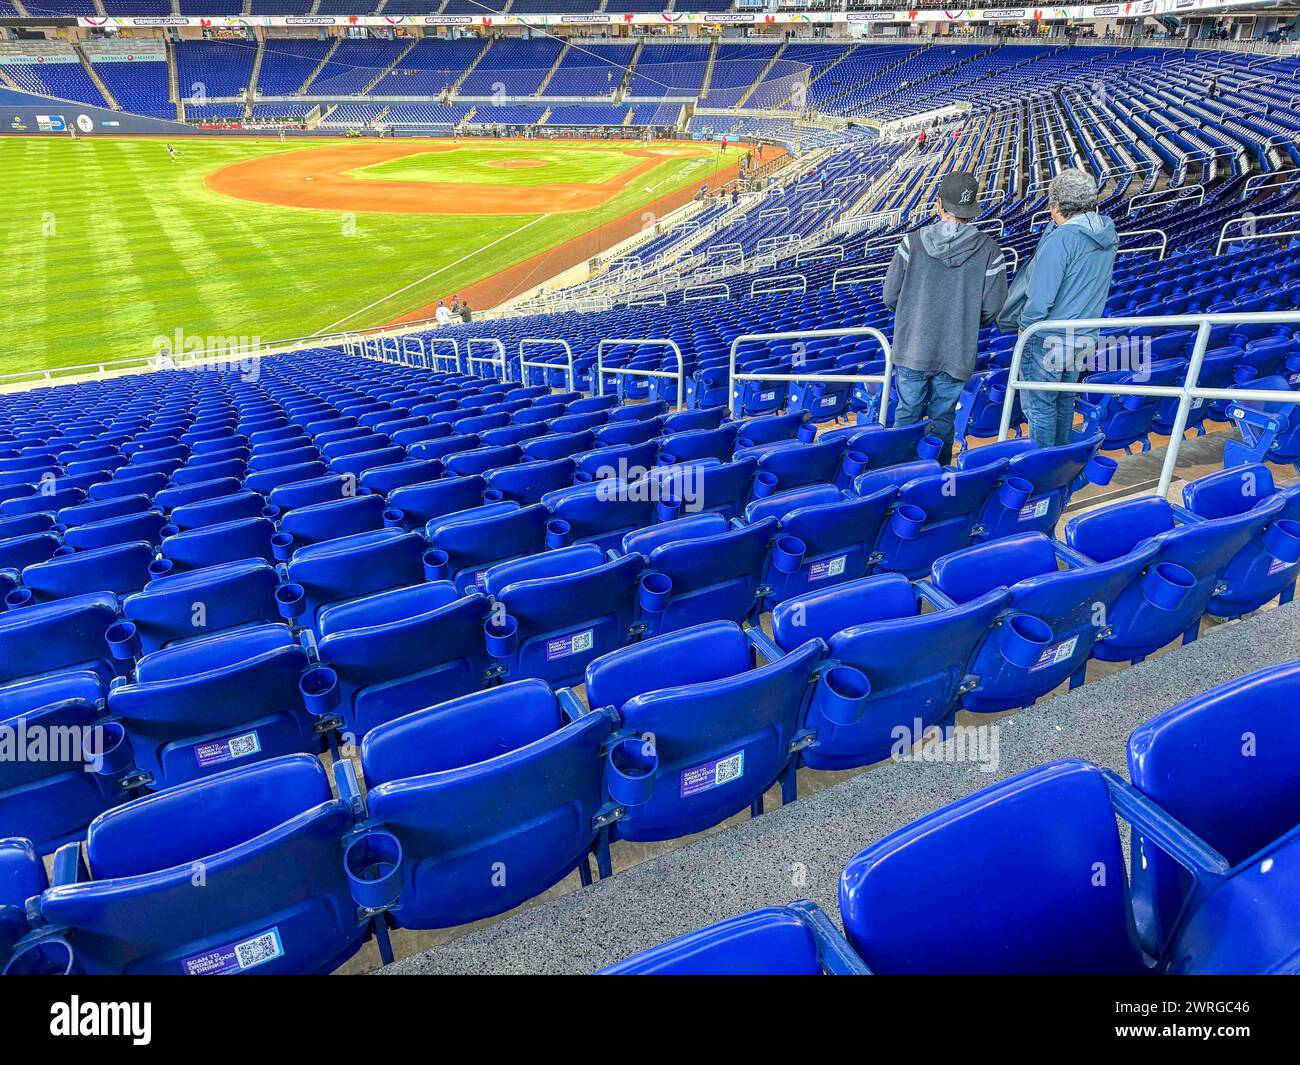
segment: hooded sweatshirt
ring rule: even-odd
[[[1022,330],[1044,319],[1098,318],[1103,314],[1109,292],[1118,241],[1115,226],[1109,218],[1094,211],[1073,216],[1062,225],[1050,224],[1043,234],[1029,263],[1018,274],[1003,310],[998,317],[999,327],[1006,331]],[[1075,330],[1075,347],[1083,337],[1087,346],[1099,330]],[[1041,352],[1051,333],[1037,333],[1031,343],[1032,348]],[[1065,334],[1054,334],[1063,340]]]
[[[1006,268],[1001,250],[991,238],[972,225],[941,220],[903,238],[891,262],[884,282],[883,300],[894,313],[893,358],[896,365],[927,373],[941,371],[958,380],[968,380],[975,368],[980,327],[993,321],[1007,294]]]

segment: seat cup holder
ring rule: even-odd
[[[1088,462],[1084,471],[1084,475],[1089,482],[1098,486],[1104,486],[1109,484],[1117,471],[1118,465],[1116,460],[1107,456],[1099,455],[1093,455]]]
[[[75,549],[63,543],[52,552],[52,558],[63,558],[75,554]]]
[[[518,635],[518,624],[516,619],[509,615],[505,615],[498,624],[490,617],[483,622],[484,627],[485,641],[488,652],[493,658],[507,658],[513,656],[517,647]]]
[[[937,436],[927,435],[919,441],[917,448],[918,457],[924,460],[936,460],[943,450],[944,441]]]
[[[388,508],[383,513],[383,517],[384,527],[390,529],[403,527],[405,519],[403,511],[396,508]]]
[[[426,581],[442,581],[450,578],[450,561],[448,553],[441,549],[433,548],[424,552],[422,559]]]
[[[681,500],[675,499],[660,500],[657,506],[657,517],[660,522],[666,522],[675,520],[680,516],[683,504]]]
[[[891,531],[901,540],[911,540],[916,538],[926,521],[926,513],[921,507],[905,503],[898,506],[893,513],[890,520]]]
[[[755,442],[751,439],[747,437],[742,436],[737,438],[735,444],[735,448],[739,450],[755,446]]]
[[[403,853],[400,841],[393,833],[382,829],[371,829],[353,838],[345,847],[344,864],[353,900],[362,908],[374,912],[386,910],[398,901],[404,885],[404,875],[402,867]]]
[[[267,504],[262,509],[262,517],[271,521],[275,521],[279,519],[281,511],[279,506]]]
[[[850,726],[857,723],[864,715],[871,690],[869,678],[863,671],[853,666],[835,665],[822,673],[813,698],[813,710],[832,723],[843,726]]]
[[[317,665],[306,671],[299,679],[299,687],[305,709],[315,717],[323,717],[334,712],[340,704],[341,695],[338,676],[335,670],[327,666]]]
[[[1033,484],[1023,477],[1011,476],[1005,479],[1000,486],[998,492],[999,503],[1008,511],[1018,512],[1027,502],[1033,493]]]
[[[796,438],[803,443],[811,443],[815,440],[817,433],[817,427],[810,420],[800,425],[796,433]]]
[[[776,492],[778,484],[778,477],[769,471],[759,471],[754,478],[752,494],[755,499],[769,496]]]
[[[150,576],[153,579],[164,577],[172,573],[175,567],[173,561],[168,558],[154,558],[148,565],[147,569]]]
[[[571,533],[571,526],[569,522],[563,519],[553,519],[547,522],[545,540],[548,549],[556,549],[566,547]]]
[[[606,790],[614,802],[624,806],[636,806],[644,804],[652,795],[659,764],[659,757],[657,751],[650,742],[639,737],[624,737],[610,746],[606,755],[605,778]]]
[[[1146,397],[1134,395],[1125,395],[1121,397],[1121,406],[1127,410],[1132,411],[1140,411],[1147,401]]]
[[[783,535],[778,537],[773,547],[773,565],[778,571],[788,574],[796,573],[801,567],[806,550],[806,546],[803,540],[798,537],[790,535]]]
[[[867,469],[869,462],[869,458],[866,454],[856,451],[850,451],[844,456],[842,467],[844,474],[847,478],[852,479],[856,477]]]
[[[1143,578],[1142,588],[1145,598],[1158,609],[1170,611],[1180,608],[1197,583],[1194,576],[1187,568],[1175,563],[1161,562],[1149,569]]]
[[[1271,524],[1265,531],[1263,539],[1265,548],[1272,557],[1288,565],[1300,561],[1300,521],[1292,519],[1279,519]]]
[[[575,485],[581,485],[591,483],[596,479],[592,471],[579,469],[575,473],[573,479]]]
[[[1007,389],[1004,385],[999,384],[989,385],[988,392],[989,400],[992,405],[1001,406],[1005,401]]]
[[[287,583],[276,587],[274,595],[278,611],[283,618],[291,621],[296,619],[302,615],[307,605],[305,589],[303,585],[296,583]]]
[[[667,452],[661,452],[657,461],[659,466],[672,466],[677,464],[678,460],[676,456]]]
[[[130,769],[134,761],[133,747],[122,724],[117,721],[105,721],[93,725],[87,734],[83,734],[82,751],[83,759],[97,775],[110,778],[117,778]]]
[[[293,535],[285,532],[276,532],[272,536],[270,540],[274,559],[279,562],[286,562],[291,558],[293,551]]]
[[[180,530],[176,525],[168,523],[162,526],[159,530],[159,539],[162,540],[178,534]]]
[[[1052,639],[1052,631],[1049,625],[1033,615],[1022,613],[1014,613],[1005,618],[999,630],[999,650],[1003,657],[1011,664],[1022,669],[1030,669],[1040,661]]]
[[[39,940],[19,949],[13,956],[3,970],[3,975],[54,976],[76,975],[79,971],[72,945],[62,938],[52,937]]]
[[[505,498],[503,493],[499,489],[493,488],[486,488],[482,494],[484,504],[492,504],[502,502]]]
[[[656,572],[643,574],[640,580],[639,595],[640,605],[645,612],[657,614],[666,609],[671,598],[672,590],[672,580],[668,575]]]
[[[109,626],[105,633],[105,640],[114,659],[118,661],[132,661],[140,654],[141,646],[137,626],[131,621],[119,621]]]
[[[6,610],[12,610],[31,605],[34,599],[33,593],[29,588],[14,588],[6,594],[4,601]]]

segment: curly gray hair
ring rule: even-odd
[[[1098,187],[1093,178],[1084,170],[1077,168],[1068,168],[1063,170],[1051,181],[1048,192],[1049,204],[1057,209],[1062,214],[1069,217],[1095,209],[1098,199]]]

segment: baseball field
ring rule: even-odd
[[[647,221],[689,200],[702,183],[718,186],[735,173],[739,152],[691,142],[447,140],[276,140],[212,138],[178,138],[175,157],[154,139],[3,139],[0,196],[6,215],[0,254],[0,374],[156,354],[163,340],[173,352],[258,338],[263,342],[365,327],[432,314],[436,301],[456,293],[483,310],[637,233]]]

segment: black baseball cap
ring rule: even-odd
[[[945,211],[960,219],[974,219],[982,212],[979,203],[979,185],[974,175],[968,172],[954,172],[946,175],[942,180],[939,187],[939,198]]]

